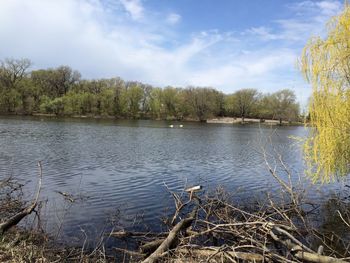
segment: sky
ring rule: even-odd
[[[303,1],[289,0],[251,0],[247,1],[231,0],[62,0],[0,0],[0,60],[7,58],[29,58],[33,63],[32,69],[46,68],[67,65],[81,72],[86,79],[120,77],[126,80],[135,80],[161,87],[169,85],[185,87],[189,85],[213,87],[227,94],[243,88],[255,88],[262,92],[272,92],[286,88],[294,90],[300,103],[305,104],[311,92],[309,85],[305,82],[297,68],[297,60],[301,53],[303,47],[311,36],[325,35],[324,29],[327,21],[342,10],[343,1],[331,0],[318,1],[310,0]]]

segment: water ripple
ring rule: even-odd
[[[48,210],[45,215],[49,224],[57,224],[57,213],[63,213],[65,207],[61,196],[57,195],[55,191],[67,192],[88,197],[85,201],[74,204],[70,212],[66,217],[65,231],[68,233],[79,226],[102,226],[111,212],[121,207],[128,219],[141,212],[146,223],[155,222],[164,212],[166,207],[173,202],[163,183],[174,191],[181,191],[185,185],[203,184],[207,189],[222,185],[233,191],[242,188],[252,195],[260,193],[264,188],[277,186],[267,173],[260,155],[257,151],[257,138],[259,133],[268,134],[272,131],[267,128],[231,126],[211,125],[196,123],[186,123],[184,128],[169,129],[167,122],[143,121],[123,121],[53,120],[40,121],[34,118],[0,118],[0,179],[12,174],[28,183],[28,192],[32,191],[36,181],[37,172],[36,162],[42,159],[44,170],[44,183],[43,196],[49,196]],[[300,150],[290,154],[288,135],[303,136],[307,133],[303,127],[279,128],[279,137],[274,139],[277,146],[286,146],[286,162],[299,172],[303,169]]]

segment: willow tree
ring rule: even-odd
[[[327,25],[327,34],[325,38],[317,37],[310,38],[303,51],[301,59],[301,68],[305,78],[312,84],[312,98],[309,106],[310,118],[310,123],[313,128],[310,136],[305,145],[306,158],[309,164],[310,172],[314,181],[328,182],[339,176],[344,176],[348,174],[350,169],[350,6],[346,3],[341,14],[331,19]]]

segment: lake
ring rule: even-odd
[[[301,146],[289,136],[306,137],[308,130],[300,126],[283,127],[227,125],[185,122],[174,123],[159,121],[128,121],[42,118],[38,117],[0,117],[0,179],[12,175],[25,183],[25,194],[29,197],[33,194],[37,180],[37,161],[41,160],[43,167],[43,183],[42,200],[46,200],[42,215],[45,227],[50,232],[54,232],[61,228],[62,236],[74,239],[73,232],[88,228],[90,235],[101,230],[113,214],[120,220],[120,224],[132,225],[137,219],[156,228],[161,223],[159,219],[167,213],[167,208],[173,206],[173,201],[164,184],[174,191],[180,191],[185,187],[200,184],[208,191],[218,186],[223,186],[239,198],[248,201],[265,191],[275,191],[279,187],[269,173],[260,152],[259,138],[265,139],[271,135],[271,142],[282,155],[294,174],[302,174],[304,169]],[[71,204],[65,200],[57,191],[68,193],[83,198]],[[169,124],[175,125],[170,129]]]

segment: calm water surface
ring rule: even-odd
[[[66,119],[20,118],[7,118],[1,117],[0,122],[0,179],[12,175],[26,182],[26,193],[32,193],[37,179],[37,161],[42,160],[44,175],[44,184],[42,196],[47,198],[43,216],[49,231],[55,231],[64,221],[63,233],[68,237],[78,229],[102,229],[107,219],[121,211],[124,224],[131,224],[136,213],[146,223],[157,225],[160,217],[166,213],[166,207],[172,204],[172,200],[164,185],[175,191],[181,191],[185,185],[201,184],[206,189],[212,189],[222,184],[227,190],[236,192],[238,197],[249,199],[264,191],[277,189],[277,184],[268,173],[259,151],[259,138],[268,136],[277,127],[240,126],[193,123],[185,123],[183,128],[178,127],[179,123],[175,123],[174,128],[169,128],[169,123],[158,121],[113,121]],[[278,136],[272,136],[272,142],[280,151],[289,165],[295,173],[304,171],[300,147],[289,136],[305,137],[308,131],[303,127],[281,127],[277,129]],[[72,204],[68,204],[57,191],[71,193],[85,199]],[[69,213],[65,213],[67,207],[70,207]]]

